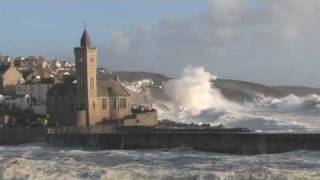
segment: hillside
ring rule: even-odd
[[[230,100],[239,102],[252,101],[258,96],[256,95],[261,95],[273,97],[278,98],[284,97],[290,94],[293,94],[299,96],[305,96],[311,94],[320,94],[320,88],[316,88],[299,86],[269,86],[257,83],[242,81],[226,79],[218,79],[213,82],[213,86],[220,90],[225,97]],[[144,79],[151,79],[157,84],[161,84],[164,82],[169,80],[170,78],[164,75],[156,73],[144,72],[138,72],[121,71],[112,73],[118,75],[121,80],[129,82],[138,81]]]
[[[214,81],[214,86],[219,89],[221,89],[222,93],[225,94],[224,92],[231,92],[235,93],[238,92],[238,93],[251,95],[256,94],[262,94],[266,96],[278,97],[282,97],[288,95],[288,93],[279,89],[261,84],[244,81],[240,81],[225,79],[218,79]]]
[[[320,88],[316,88],[300,86],[277,86],[273,88],[292,94],[294,94],[300,96],[305,96],[311,94],[316,94],[320,95]]]
[[[157,73],[143,72],[139,72],[121,71],[116,71],[111,74],[119,76],[119,78],[123,81],[131,82],[140,80],[145,79],[152,79],[156,84],[160,84],[165,81],[169,80],[170,78],[164,75]]]

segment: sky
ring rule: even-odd
[[[295,85],[320,87],[320,50],[320,23],[319,19],[320,1],[316,0],[303,1],[299,0],[159,0],[110,0],[106,1],[98,0],[70,0],[66,1],[60,0],[12,0],[8,1],[0,0],[0,52],[5,55],[18,56],[41,55],[53,58],[73,60],[73,48],[79,45],[79,40],[83,30],[83,25],[85,21],[92,40],[99,51],[99,65],[112,70],[122,70],[145,71],[162,73],[171,76],[178,76],[187,65],[203,66],[210,72],[221,78],[225,78],[258,82],[273,85]]]

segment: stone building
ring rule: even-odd
[[[92,44],[88,33],[85,29],[80,42],[80,46],[74,49],[76,69],[76,78],[77,82],[73,84],[57,84],[50,89],[48,93],[48,99],[47,109],[52,121],[61,126],[91,126],[100,123],[113,120],[114,121],[120,121],[131,116],[131,100],[130,95],[126,89],[116,80],[97,80],[97,49]]]
[[[0,66],[0,93],[14,93],[15,91],[15,85],[22,83],[24,83],[24,79],[23,76],[17,69],[14,65],[15,64],[11,62],[10,65],[4,65]]]
[[[60,126],[75,126],[76,124],[76,92],[77,94],[76,84],[68,83],[62,83],[60,84],[55,84],[49,91],[47,95],[47,112],[50,116],[50,118],[49,125]]]
[[[16,85],[15,90],[15,95],[22,97],[26,97],[26,95],[29,99],[29,104],[34,113],[44,115],[48,112],[46,112],[47,98],[47,94],[50,89],[54,85],[55,81],[53,78],[36,78],[31,80],[24,82],[26,83]]]

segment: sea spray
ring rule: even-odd
[[[4,147],[0,150],[0,170],[1,172],[0,179],[88,179],[105,179],[109,180],[126,179],[185,179],[228,179],[232,180],[245,179],[319,179],[320,175],[320,152],[314,151],[300,151],[276,154],[265,154],[252,156],[223,154],[208,152],[195,151],[191,149],[182,148],[150,150],[113,150],[89,151],[82,149],[65,149],[29,144],[24,146]]]
[[[320,96],[313,94],[303,97],[299,97],[295,95],[291,94],[287,96],[282,98],[266,97],[263,95],[257,95],[260,97],[259,100],[252,104],[251,108],[253,108],[268,111],[273,110],[271,111],[284,112],[294,112],[303,111],[307,112],[311,110],[319,110],[320,98]]]
[[[225,108],[228,104],[218,89],[212,88],[212,84],[211,81],[215,80],[217,77],[211,74],[202,67],[198,67],[194,68],[189,66],[184,69],[181,78],[169,81],[163,85],[163,91],[165,95],[169,97],[170,102],[172,106],[184,107],[191,112],[191,115],[197,115],[206,110],[211,109],[221,109]]]
[[[253,130],[266,131],[280,131],[284,132],[301,131],[320,131],[320,112],[319,108],[320,100],[320,96],[316,95],[309,95],[302,98],[292,94],[281,98],[270,97],[263,94],[252,93],[253,101],[237,103],[227,99],[222,95],[223,90],[218,89],[214,85],[214,80],[218,77],[205,70],[203,67],[197,67],[187,66],[184,70],[180,77],[164,82],[162,87],[156,95],[152,94],[147,101],[153,105],[157,110],[159,115],[159,119],[168,119],[179,122],[186,123],[194,123],[198,124],[209,123],[213,125],[223,124],[227,127],[245,127]],[[140,100],[146,100],[144,92],[139,90]],[[140,88],[135,85],[133,90]],[[126,85],[128,88],[132,89],[130,86]]]

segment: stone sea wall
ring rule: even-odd
[[[253,154],[276,153],[299,150],[320,150],[320,134],[268,134],[246,133],[193,133],[183,132],[179,133],[169,132],[164,133],[125,133],[103,134],[53,134],[49,135],[47,140],[49,144],[55,145],[57,146],[94,148],[105,149],[146,149],[161,148],[190,147],[199,150],[224,153],[241,154]]]
[[[169,130],[145,131],[141,129],[126,131],[116,131],[112,128],[99,127],[89,129],[65,128],[52,129],[36,128],[0,128],[0,145],[12,145],[28,143],[46,143],[54,146],[65,147],[100,149],[148,149],[161,148],[190,147],[197,150],[236,154],[253,154],[276,153],[299,150],[320,150],[320,134],[303,134],[285,133],[279,134],[257,133],[248,132],[216,131],[203,131],[199,130],[195,131],[189,130]]]
[[[46,140],[47,130],[43,128],[0,128],[0,145],[12,145],[28,143],[42,143],[46,142]]]

